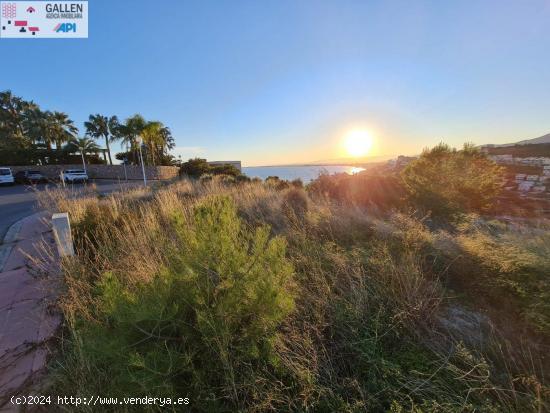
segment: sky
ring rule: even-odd
[[[10,89],[15,94],[39,104],[42,108],[67,112],[80,128],[90,113],[116,115],[123,119],[138,112],[150,120],[159,120],[170,127],[177,143],[175,153],[185,159],[198,156],[213,160],[241,160],[245,166],[316,162],[344,157],[341,143],[348,130],[367,129],[374,140],[371,156],[412,155],[441,141],[460,147],[464,142],[503,143],[542,136],[550,131],[550,0],[401,1],[291,0],[181,0],[133,1],[89,0],[89,39],[0,39],[0,90]]]

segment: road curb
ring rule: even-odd
[[[22,226],[23,222],[27,217],[25,217],[17,221],[9,227],[4,238],[2,242],[2,244],[9,244],[15,242],[18,236]]]
[[[9,227],[4,238],[0,244],[0,273],[2,272],[16,242],[18,238],[24,220],[35,215],[43,213],[38,211],[37,213],[31,214],[18,220]]]
[[[0,244],[0,274],[2,273],[6,263],[8,259],[11,254],[13,248],[13,244],[5,244],[7,245],[2,244],[1,246]]]

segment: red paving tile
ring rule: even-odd
[[[60,283],[56,263],[45,263],[44,268],[51,268],[48,274],[38,271],[35,264],[29,258],[44,260],[41,243],[53,245],[53,237],[43,217],[36,215],[24,220],[12,250],[0,275],[0,412],[19,411],[9,404],[10,395],[21,392],[25,386],[36,379],[38,374],[45,368],[49,352],[46,344],[54,335],[61,323],[61,317],[52,310]]]
[[[33,216],[24,219],[21,229],[18,235],[18,239],[30,239],[39,238],[41,234],[49,231],[50,229],[45,218],[41,215],[38,220]],[[29,221],[32,225],[28,225]]]
[[[15,296],[15,300],[19,301],[28,300],[42,300],[52,296],[53,294],[50,287],[40,280],[31,283],[27,283],[21,286],[21,287]]]
[[[0,274],[0,315],[13,302],[15,297],[21,290],[25,289],[25,282],[32,279],[24,267],[19,269],[5,272]],[[0,322],[0,328],[2,325],[0,320]]]
[[[43,255],[42,251],[43,245],[42,235],[38,238],[21,240],[14,246],[4,266],[4,271],[9,271],[24,267],[29,263],[29,256],[35,258],[39,258]]]
[[[25,344],[35,342],[38,336],[38,331],[40,327],[41,320],[40,316],[35,313],[40,310],[36,304],[29,301],[17,306],[15,311],[10,312],[7,322],[4,329],[0,334],[0,355],[5,354],[13,349]]]
[[[11,364],[2,370],[2,374],[0,378],[0,389],[7,393],[13,392],[23,385],[30,377],[33,371],[34,352],[27,352],[19,357],[16,362]]]
[[[61,323],[61,316],[58,314],[51,314],[47,308],[44,312],[39,329],[37,339],[38,342],[44,342],[55,335],[55,333]]]

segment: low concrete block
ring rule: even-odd
[[[52,226],[57,246],[58,252],[61,257],[74,256],[74,249],[72,239],[70,224],[68,213],[57,213],[52,215]]]

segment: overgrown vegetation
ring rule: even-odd
[[[265,411],[357,412],[372,411],[410,412],[541,412],[549,409],[548,362],[544,357],[548,347],[550,250],[548,222],[507,223],[471,215],[439,227],[406,211],[415,211],[415,204],[403,204],[406,195],[397,176],[322,177],[305,189],[273,179],[268,182],[238,182],[221,177],[181,182],[151,190],[139,189],[100,198],[92,194],[73,199],[61,190],[41,194],[42,205],[71,212],[78,257],[64,262],[67,289],[61,302],[67,324],[59,358],[52,362],[52,394],[97,395],[191,397],[191,406],[185,409],[198,412]],[[389,198],[382,197],[385,185],[391,188]],[[367,189],[374,185],[374,193],[366,196]]]
[[[519,317],[534,330],[544,334],[550,333],[550,288],[549,284],[550,270],[550,228],[547,221],[537,222],[531,225],[515,224],[510,222],[488,221],[470,217],[458,226],[455,240],[461,252],[459,269],[468,273],[476,270],[477,278],[466,278],[457,271],[456,280],[468,285],[468,291],[480,292],[492,303],[494,308],[505,305],[511,306]],[[503,313],[511,314],[509,310]]]
[[[182,176],[193,178],[199,178],[204,176],[217,175],[224,175],[230,177],[244,177],[240,170],[233,165],[230,164],[214,165],[209,164],[206,159],[198,158],[193,158],[181,164],[179,174]]]
[[[433,148],[424,150],[419,159],[409,164],[402,173],[404,183],[414,204],[426,211],[430,211],[435,217],[448,218],[467,212],[485,212],[491,208],[494,200],[501,190],[503,175],[503,169],[490,160],[472,145],[466,143],[462,150],[456,150],[444,144],[439,144]]]

